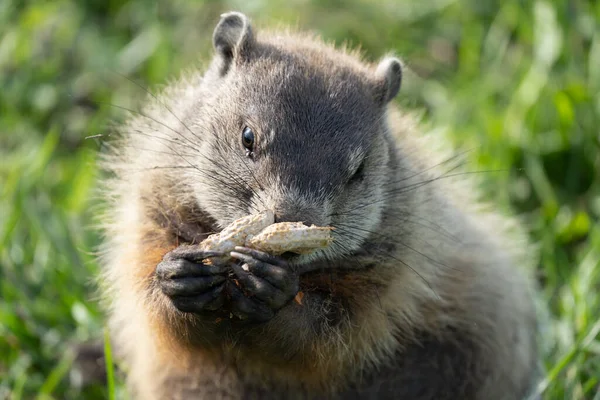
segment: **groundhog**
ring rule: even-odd
[[[245,14],[225,13],[213,33],[214,57],[204,73],[190,72],[148,99],[148,104],[119,128],[120,136],[105,156],[104,165],[110,176],[103,182],[108,206],[103,217],[105,239],[102,260],[112,336],[135,399],[475,399],[479,400],[522,399],[531,394],[537,375],[536,317],[533,302],[534,287],[528,271],[528,247],[513,220],[499,215],[477,198],[476,184],[456,169],[456,159],[445,155],[437,139],[421,133],[414,117],[392,106],[401,86],[403,66],[400,60],[389,55],[373,65],[349,49],[339,49],[310,34],[276,31],[257,35]],[[277,222],[289,221],[332,227],[333,243],[326,248],[304,255],[285,254],[277,256],[246,247],[235,247],[227,264],[209,263],[220,253],[200,250],[199,243],[238,218],[271,209]]]

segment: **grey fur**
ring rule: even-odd
[[[382,81],[381,88],[381,103],[387,103],[395,98],[400,89],[402,80],[402,66],[401,61],[394,57],[385,57],[380,63],[377,68],[376,73]]]
[[[535,319],[530,278],[526,274],[527,248],[512,221],[483,209],[466,177],[443,176],[449,159],[433,149],[436,142],[421,136],[409,115],[398,115],[390,104],[401,86],[402,70],[399,60],[387,57],[377,66],[364,63],[354,54],[337,50],[309,36],[279,33],[255,37],[247,17],[237,13],[226,14],[214,31],[215,59],[204,75],[195,73],[175,83],[122,128],[123,139],[107,157],[106,167],[115,175],[106,185],[112,203],[103,219],[106,226],[105,267],[112,328],[122,358],[128,367],[131,392],[142,399],[367,398],[512,400],[523,397],[529,389],[536,371]],[[235,219],[267,207],[275,210],[280,219],[335,226],[333,247],[293,261],[295,269],[302,273],[303,305],[291,302],[266,323],[249,325],[179,312],[156,286],[154,251],[163,254],[182,242],[195,243]],[[251,154],[240,144],[243,127],[250,126],[257,136]]]
[[[252,46],[254,40],[250,22],[246,16],[237,12],[232,12],[221,15],[221,19],[214,31],[213,36],[213,44],[217,55],[221,57],[220,64],[220,71],[222,75],[226,73],[234,57],[241,59],[245,54],[246,49]]]

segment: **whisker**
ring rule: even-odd
[[[418,225],[428,229],[435,233],[440,234],[445,237],[452,240],[456,243],[460,243],[463,241],[459,237],[451,233],[444,227],[428,219],[413,213],[403,210],[398,210],[396,211],[402,215],[388,215],[385,217],[393,218],[398,220],[402,219],[402,220],[412,224]],[[411,219],[406,217],[409,216],[417,218],[419,220]],[[418,221],[421,220],[431,225]]]
[[[224,177],[220,174],[215,172],[211,170],[212,174],[195,167],[193,172],[219,183],[225,187],[221,189],[229,188],[229,193],[235,198],[247,207],[250,208],[252,204],[245,200],[244,201],[240,195],[239,197],[240,187],[231,186],[227,181],[223,179],[218,179]]]
[[[433,288],[431,284],[426,280],[422,274],[421,274],[414,268],[404,261],[400,259],[388,252],[385,256],[393,259],[400,263],[411,270],[414,273],[423,281],[436,296],[437,298],[441,300],[440,296],[437,293]],[[374,257],[376,258],[380,256],[380,255],[373,254],[372,252],[367,249],[361,249],[366,252],[369,256]],[[350,232],[346,231],[343,233],[347,234]]]
[[[394,210],[392,214],[387,213],[384,217],[417,225],[430,230],[434,233],[439,234],[457,243],[461,243],[463,241],[458,237],[451,233],[444,227],[422,216],[403,210]],[[353,210],[345,213],[332,213],[327,215],[327,219],[335,216],[359,216],[361,215]],[[417,219],[412,219],[408,217],[414,217]]]
[[[195,167],[196,171],[195,172],[204,177],[212,180],[224,186],[219,190],[224,190],[226,195],[228,193],[234,198],[248,208],[251,208],[251,203],[243,199],[239,194],[239,188],[234,187],[230,185],[225,181],[214,175],[209,174]]]
[[[397,184],[404,181],[409,180],[417,176],[425,173],[434,169],[457,159],[461,157],[474,150],[474,148],[471,148],[458,153],[436,164],[419,171],[411,175],[402,178],[396,181],[389,182],[388,184],[392,185]],[[449,170],[445,172],[445,174],[452,171],[461,166],[465,165],[466,161],[461,161],[458,165],[454,166]]]
[[[252,205],[257,206],[254,199],[260,200],[258,193],[242,178],[238,177],[230,168],[223,164],[213,160],[213,164],[218,167],[222,170],[227,173],[230,178],[231,179],[243,188],[250,190],[251,193],[255,195],[251,197]],[[259,206],[255,208],[260,208]]]
[[[94,103],[98,104],[105,105],[126,111],[130,113],[139,115],[148,119],[164,127],[173,132],[177,135],[185,138],[181,133],[168,125],[148,115],[141,111],[132,109],[122,106],[108,102],[97,101]]]
[[[344,210],[340,213],[332,214],[333,215],[344,215],[349,212],[371,206],[372,205],[393,199],[397,196],[422,187],[428,184],[444,179],[465,175],[498,172],[503,172],[510,171],[507,169],[498,169],[494,170],[490,170],[470,171],[451,174],[436,177],[397,188],[397,189],[388,191],[383,197],[375,201],[356,206],[351,210]]]
[[[343,229],[351,229],[360,231],[376,236],[383,238],[392,243],[396,243],[416,253],[430,261],[438,265],[449,269],[458,270],[457,268],[451,267],[431,257],[408,245],[401,241],[397,240],[397,238],[392,238],[377,232],[342,223],[334,225]]]
[[[427,184],[440,180],[464,175],[479,174],[485,173],[502,172],[506,172],[510,169],[495,169],[493,170],[489,170],[469,171],[451,174],[446,174],[439,176],[426,180],[412,184],[389,191],[390,194],[401,193],[411,189],[420,187]]]
[[[121,147],[150,153],[157,154],[161,154],[173,156],[182,156],[194,157],[198,155],[192,154],[174,152],[174,150],[172,149],[168,149],[172,151],[157,150],[155,149],[150,149],[137,146],[129,145],[122,145]]]
[[[179,139],[178,137],[174,138],[165,137],[156,135],[154,135],[138,130],[133,130],[135,131],[130,131],[126,134],[131,135],[138,135],[160,140],[165,142],[172,143],[178,145],[183,145]],[[195,147],[191,146],[191,150],[193,150],[200,154],[200,150]],[[155,130],[154,132],[160,132]]]
[[[167,169],[190,169],[194,168],[190,166],[172,165],[174,166],[166,165],[156,165],[158,166],[154,166],[142,168],[127,168],[126,171],[138,172],[154,170]]]
[[[125,75],[118,72],[119,71],[111,70],[114,73],[122,77],[143,90],[146,93],[154,98],[158,102],[185,127],[187,131],[191,133],[196,139],[200,141],[202,139],[188,127],[171,109],[168,105],[145,87],[139,83],[130,78]]]
[[[165,145],[165,147],[174,153],[165,153],[179,157],[183,160],[197,173],[207,178],[215,181],[222,184],[225,188],[229,189],[233,195],[237,195],[239,192],[239,188],[236,188],[230,185],[228,182],[218,179],[217,174],[210,174],[205,171],[201,170],[197,165],[191,163],[185,156],[195,157],[198,155],[189,155],[180,153],[168,145]],[[249,203],[241,199],[240,196],[236,196],[238,201],[242,202],[246,207],[250,207]]]

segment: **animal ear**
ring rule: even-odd
[[[237,12],[230,12],[221,15],[221,19],[215,28],[213,35],[213,45],[217,54],[221,59],[221,74],[224,75],[228,70],[235,58],[247,56],[248,53],[254,41],[250,20],[244,14]]]
[[[396,97],[401,86],[402,76],[402,64],[400,60],[394,57],[386,57],[378,65],[375,73],[377,81],[376,88],[376,100],[382,105],[386,104]]]

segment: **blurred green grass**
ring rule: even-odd
[[[199,63],[210,54],[210,34],[221,12],[234,9],[248,13],[258,25],[289,24],[318,31],[329,40],[361,47],[368,58],[374,60],[391,50],[402,56],[414,73],[407,75],[399,103],[408,108],[423,110],[425,123],[463,148],[472,149],[467,156],[472,170],[502,170],[487,175],[483,184],[486,195],[502,210],[516,212],[524,221],[537,248],[538,274],[544,301],[550,308],[551,322],[545,331],[547,379],[544,383],[544,397],[550,399],[600,399],[600,189],[600,3],[592,0],[520,1],[442,0],[428,1],[311,0],[170,2],[122,1],[30,1],[5,0],[0,3],[0,399],[33,399],[108,398],[106,387],[81,389],[69,383],[68,373],[72,358],[71,344],[102,337],[103,325],[93,278],[98,269],[92,253],[100,238],[91,226],[98,199],[93,194],[98,172],[94,163],[104,140],[84,137],[110,133],[111,124],[122,117],[122,110],[108,104],[134,108],[146,94],[119,74],[127,75],[146,86],[165,83],[182,69]]]

